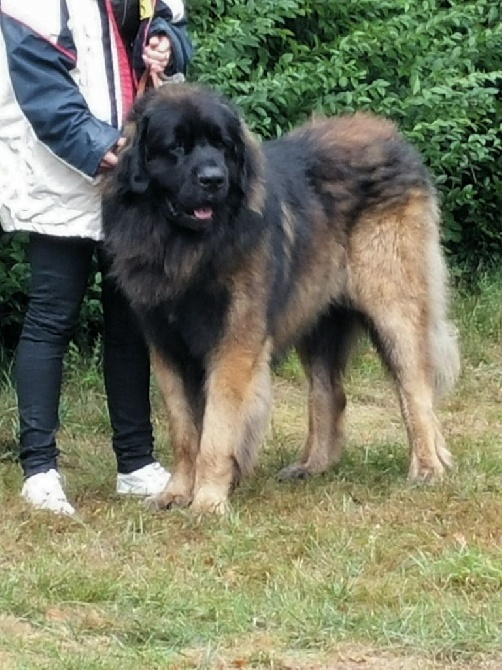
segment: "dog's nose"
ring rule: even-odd
[[[199,171],[198,178],[201,185],[205,190],[216,191],[220,189],[224,185],[225,175],[221,167],[214,166],[205,166]]]

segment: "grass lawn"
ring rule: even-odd
[[[348,377],[347,451],[339,469],[320,478],[297,484],[281,484],[274,478],[280,467],[290,462],[302,443],[306,427],[304,384],[293,359],[283,366],[275,378],[275,402],[271,428],[256,474],[233,495],[233,512],[228,519],[194,518],[189,511],[149,512],[139,501],[118,499],[114,493],[115,475],[102,382],[95,361],[83,366],[75,352],[70,353],[61,414],[61,467],[70,497],[81,514],[77,521],[30,512],[20,500],[21,473],[11,454],[16,440],[15,394],[5,372],[0,401],[0,669],[111,670],[182,668],[266,668],[272,670],[419,670],[455,668],[494,670],[502,669],[502,281],[485,282],[479,295],[457,297],[454,314],[462,336],[463,374],[455,391],[441,403],[440,417],[457,467],[439,487],[413,488],[406,483],[407,455],[406,438],[393,388],[371,350],[363,346]],[[160,399],[154,394],[158,458],[168,465],[170,454]]]

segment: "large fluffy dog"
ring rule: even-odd
[[[340,459],[343,444],[342,423],[346,401],[341,378],[352,346],[361,326],[367,329],[396,382],[411,449],[410,480],[439,479],[451,461],[433,407],[436,393],[453,382],[458,370],[458,351],[453,331],[446,318],[446,274],[438,234],[438,209],[435,192],[417,152],[404,141],[391,121],[365,114],[312,120],[278,141],[259,144],[231,105],[213,91],[186,85],[171,85],[146,95],[135,105],[127,125],[128,140],[117,167],[105,184],[104,211],[106,245],[113,259],[113,270],[140,318],[150,347],[154,370],[168,410],[175,460],[173,478],[156,502],[160,507],[191,504],[196,511],[225,511],[232,484],[250,470],[266,427],[271,402],[270,363],[275,355],[295,345],[309,380],[309,430],[300,460],[281,472],[282,478],[299,478],[323,472]]]

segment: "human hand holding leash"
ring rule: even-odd
[[[150,83],[153,88],[157,88],[170,81],[177,82],[184,81],[184,75],[181,73],[176,73],[170,76],[166,76],[165,71],[172,59],[172,48],[171,43],[168,37],[164,35],[151,37],[143,52],[143,60],[146,66],[146,69],[138,83],[137,93],[137,97],[141,97]]]
[[[169,64],[172,58],[172,49],[170,39],[165,35],[153,35],[150,39],[147,45],[145,45],[143,52],[143,61],[152,75],[162,75]]]

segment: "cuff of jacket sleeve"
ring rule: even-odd
[[[105,154],[113,148],[117,143],[121,136],[120,131],[110,126],[109,128],[103,129],[103,131],[98,139],[95,138],[83,164],[80,169],[87,175],[93,178],[97,176],[101,162]]]

